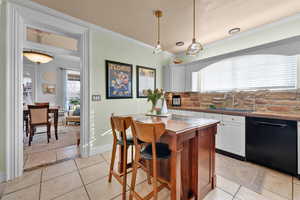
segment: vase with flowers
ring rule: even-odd
[[[155,89],[154,91],[150,89],[148,90],[147,91],[147,101],[152,103],[151,113],[154,114],[160,114],[160,108],[157,108],[157,103],[159,100],[164,98],[164,93],[163,89]]]

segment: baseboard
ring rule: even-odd
[[[0,172],[0,183],[6,181],[6,174],[4,172]]]
[[[105,145],[93,147],[91,148],[90,152],[90,156],[106,152],[112,150],[112,144],[107,144]]]
[[[217,154],[218,153],[232,158],[243,161],[246,161],[246,158],[242,156],[231,153],[218,149],[216,149]]]

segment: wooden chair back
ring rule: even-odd
[[[35,102],[35,105],[38,106],[48,106],[51,104],[48,102]]]
[[[30,124],[33,125],[41,125],[48,124],[49,122],[49,105],[39,105],[41,106],[33,105],[28,105],[29,114]]]
[[[118,138],[122,138],[126,143],[126,131],[130,126],[131,128],[132,122],[132,118],[130,117],[124,117],[116,116],[112,115],[111,118],[111,124],[113,136],[116,141]],[[120,134],[118,137],[118,133]]]
[[[134,121],[133,124],[134,124],[134,128],[132,132],[133,132],[133,136],[140,140],[140,141],[148,143],[154,143],[159,140],[160,137],[164,134],[166,130],[165,128],[165,124],[161,122],[159,123],[143,123],[138,121]]]

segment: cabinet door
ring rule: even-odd
[[[227,122],[223,122],[220,126],[218,132],[216,140],[216,145],[218,149],[231,153],[242,156],[245,156],[245,128],[244,124],[233,123]]]
[[[166,92],[172,92],[171,85],[171,73],[170,66],[164,66],[163,69],[163,87]]]
[[[184,92],[185,90],[185,67],[179,66],[173,66],[175,67],[170,67],[171,75],[171,91],[176,92]]]

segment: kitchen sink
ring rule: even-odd
[[[228,108],[209,108],[212,110],[228,111],[233,112],[248,112],[246,113],[254,112],[254,110],[242,109]]]

